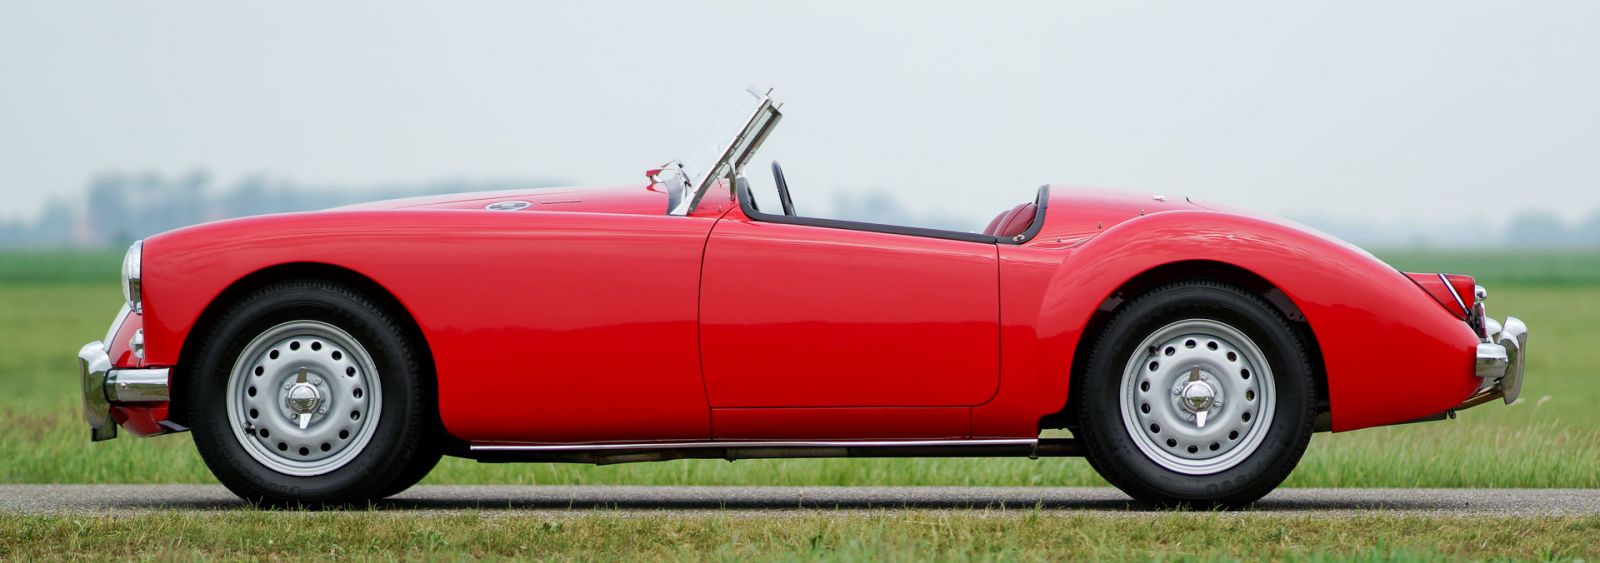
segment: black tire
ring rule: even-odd
[[[422,440],[422,446],[410,464],[401,471],[398,478],[387,488],[380,493],[377,498],[387,498],[401,493],[415,485],[425,478],[439,462],[443,456],[442,444],[444,440],[440,437]]]
[[[1080,433],[1090,463],[1105,479],[1140,502],[1160,507],[1235,508],[1254,502],[1274,489],[1288,476],[1303,455],[1313,431],[1316,385],[1305,345],[1280,313],[1259,297],[1231,285],[1199,280],[1174,283],[1150,290],[1122,306],[1097,337],[1077,390],[1080,409]],[[1257,445],[1233,465],[1209,474],[1182,473],[1161,464],[1139,448],[1123,415],[1123,377],[1145,339],[1174,324],[1198,319],[1223,324],[1243,333],[1261,353],[1270,368],[1276,401],[1271,421]]]
[[[393,313],[350,286],[319,280],[297,280],[275,283],[252,292],[232,304],[211,327],[185,372],[191,427],[198,452],[217,479],[233,493],[259,506],[320,508],[342,506],[360,506],[410,485],[438,460],[437,446],[423,441],[434,437],[436,420],[431,378],[417,358],[418,347],[409,341]],[[315,321],[336,327],[355,339],[372,360],[381,389],[381,411],[366,443],[342,465],[320,475],[296,476],[274,470],[251,455],[232,428],[228,412],[229,379],[236,361],[251,341],[273,327],[295,321]]]

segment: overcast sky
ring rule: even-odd
[[[798,206],[822,205],[842,190],[887,190],[924,213],[985,217],[1026,199],[1043,183],[1113,187],[1141,193],[1191,196],[1279,213],[1398,222],[1494,221],[1509,208],[1541,208],[1574,220],[1600,207],[1600,2],[1172,2],[1168,3],[786,2],[101,2],[0,0],[0,217],[30,217],[48,196],[75,197],[94,174],[110,171],[181,173],[203,166],[223,182],[259,172],[307,183],[361,184],[459,178],[558,178],[581,184],[639,183],[644,169],[691,151],[732,94],[751,84],[775,86],[788,114],[759,160],[782,159]]]

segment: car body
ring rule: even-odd
[[[95,440],[114,437],[118,426],[141,437],[185,430],[197,423],[184,404],[190,378],[217,376],[190,369],[206,331],[229,302],[273,280],[311,277],[338,280],[378,296],[416,329],[437,386],[437,416],[449,454],[491,460],[612,462],[690,457],[778,457],[810,455],[1081,455],[1071,440],[1039,440],[1043,428],[1075,428],[1075,387],[1091,343],[1120,305],[1142,291],[1171,281],[1203,276],[1246,288],[1276,309],[1306,344],[1317,385],[1317,430],[1344,431],[1435,418],[1496,398],[1511,402],[1520,383],[1527,328],[1513,318],[1502,327],[1484,314],[1485,292],[1465,276],[1402,273],[1354,246],[1291,223],[1186,200],[1047,186],[1031,200],[1001,214],[979,234],[762,213],[738,173],[782,114],[768,96],[760,94],[739,131],[703,173],[675,165],[651,171],[649,184],[604,188],[527,190],[413,198],[306,213],[251,217],[205,224],[154,235],[132,248],[125,274],[133,297],[105,338],[80,352],[86,414]]]

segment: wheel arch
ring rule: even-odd
[[[433,395],[437,399],[437,374],[431,349],[425,334],[412,313],[396,296],[380,283],[356,271],[337,265],[318,262],[291,262],[261,268],[234,281],[209,301],[191,326],[181,346],[177,364],[179,376],[172,379],[169,419],[186,426],[190,423],[187,408],[187,383],[193,375],[188,370],[205,337],[227,308],[251,292],[274,283],[290,280],[305,279],[329,281],[349,286],[375,301],[395,316],[407,338],[420,347],[417,358],[423,365],[426,380]],[[433,416],[436,425],[441,428],[436,411]]]
[[[1057,427],[1076,428],[1079,392],[1091,350],[1098,336],[1118,310],[1130,300],[1150,290],[1170,283],[1193,280],[1212,280],[1237,287],[1264,300],[1288,321],[1310,356],[1317,396],[1317,431],[1329,430],[1331,422],[1328,380],[1320,344],[1312,327],[1299,307],[1286,293],[1264,277],[1246,268],[1223,261],[1198,259],[1166,263],[1149,268],[1128,279],[1101,300],[1091,315],[1074,349],[1069,375],[1070,389],[1067,402],[1060,411],[1046,417],[1041,426],[1046,428]]]

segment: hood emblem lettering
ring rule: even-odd
[[[532,205],[527,201],[514,200],[512,201],[501,201],[492,203],[485,206],[484,209],[492,211],[514,211],[524,209]]]

